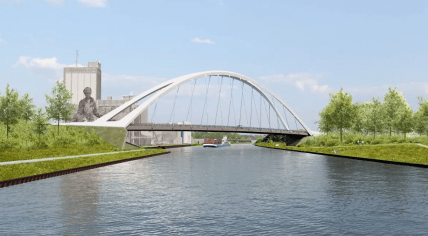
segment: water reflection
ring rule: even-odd
[[[85,234],[94,235],[101,231],[97,227],[99,192],[100,175],[98,169],[88,171],[85,171],[78,174],[60,178],[61,187],[60,192],[62,201],[61,204],[61,214],[60,219],[62,220],[63,228],[63,234],[74,234],[77,232],[85,232]]]
[[[372,195],[388,199],[401,200],[405,199],[409,197],[409,182],[411,182],[415,174],[415,167],[410,167],[387,164],[372,162],[364,162],[356,160],[331,157],[327,159],[326,171],[328,178],[331,182],[330,186],[332,193],[338,196],[351,196],[355,194],[359,194]],[[401,192],[396,192],[398,188]]]
[[[326,171],[329,184],[328,184],[330,196],[328,199],[333,202],[333,207],[329,213],[331,217],[339,221],[345,227],[350,227],[349,232],[356,233],[366,230],[367,224],[379,229],[378,234],[389,234],[391,229],[387,227],[383,227],[386,222],[394,222],[392,228],[405,230],[406,234],[420,232],[419,229],[408,226],[420,221],[419,217],[414,218],[414,213],[426,218],[427,214],[420,209],[427,209],[427,201],[422,200],[419,189],[414,186],[416,182],[425,192],[428,186],[423,181],[426,177],[426,170],[419,168],[347,159],[331,157],[327,159]],[[351,220],[357,218],[358,222],[351,223]]]

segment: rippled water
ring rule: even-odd
[[[368,235],[384,235],[425,234],[428,230],[428,169],[385,164],[260,148],[249,145],[235,145],[226,148],[208,149],[193,147],[175,149],[168,155],[144,159],[9,187],[0,189],[0,235],[139,235],[143,234],[222,235],[285,235],[289,234],[312,235]]]

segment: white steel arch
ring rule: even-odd
[[[266,99],[277,115],[285,129],[290,130],[277,109],[273,102],[260,88],[264,89],[266,91],[281,103],[299,122],[310,135],[314,135],[312,132],[289,106],[276,95],[267,88],[253,79],[237,73],[226,71],[207,71],[205,72],[198,72],[178,77],[165,82],[146,91],[137,96],[101,117],[93,122],[76,122],[68,123],[65,125],[112,127],[126,127],[139,115],[146,109],[164,95],[171,90],[182,84],[195,79],[206,76],[220,76],[229,77],[243,82],[255,89],[258,92]],[[118,121],[109,121],[111,118],[140,100],[155,93],[156,94]]]

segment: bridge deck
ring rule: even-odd
[[[286,134],[300,136],[309,136],[308,132],[304,130],[286,130],[278,129],[258,128],[248,127],[226,126],[207,126],[195,125],[159,124],[130,124],[127,128],[128,131],[190,131],[213,132],[220,132],[243,133],[249,133],[272,134]]]

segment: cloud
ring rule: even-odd
[[[344,91],[351,94],[354,102],[365,102],[372,101],[372,97],[378,98],[383,101],[384,96],[388,91],[388,87],[395,88],[404,95],[405,99],[415,111],[418,107],[418,101],[417,97],[421,96],[426,100],[428,93],[428,82],[408,82],[410,83],[392,84],[385,84],[377,86],[361,86],[348,88],[344,88]]]
[[[19,67],[23,67],[28,69],[35,74],[42,75],[50,75],[46,77],[51,77],[52,73],[57,74],[57,78],[62,78],[63,70],[64,67],[76,67],[76,64],[67,64],[59,63],[56,57],[49,58],[45,58],[25,56],[20,56],[16,63],[11,67],[15,68]],[[141,86],[150,88],[163,82],[168,79],[154,77],[144,76],[122,75],[115,75],[107,73],[102,73],[102,79],[104,84],[113,86],[120,85]],[[77,67],[83,67],[85,66],[77,63]]]
[[[59,63],[57,57],[47,58],[41,58],[37,57],[35,58],[28,56],[20,56],[17,62],[12,66],[13,68],[22,67],[26,68],[36,77],[41,79],[45,79],[51,82],[54,82],[58,80],[62,81],[63,75],[63,67],[76,67],[76,64],[63,64]],[[84,66],[78,63],[77,67],[82,67]]]
[[[329,85],[319,85],[318,80],[322,78],[323,76],[319,74],[305,73],[297,73],[293,74],[285,75],[282,74],[266,76],[262,76],[259,78],[267,82],[278,83],[282,83],[296,86],[298,89],[302,91],[309,90],[313,92],[328,93],[331,89],[327,86]]]
[[[56,57],[48,58],[35,58],[28,56],[20,56],[18,60],[13,66],[13,69],[17,67],[22,66],[26,68],[49,69],[62,69],[65,67],[76,67],[75,63],[71,65],[62,64],[58,63],[58,61]],[[83,67],[83,65],[78,64],[77,67]]]
[[[215,44],[215,42],[214,42],[209,39],[200,39],[197,37],[193,39],[191,39],[192,42],[206,44]]]
[[[0,43],[3,41],[0,37]]]
[[[163,78],[155,77],[140,75],[133,75],[115,74],[105,73],[103,72],[101,77],[102,95],[101,93],[102,99],[105,99],[105,96],[113,96],[113,99],[122,99],[121,95],[125,94],[129,94],[131,92],[136,96],[153,87],[159,84],[168,80],[169,79]]]
[[[78,1],[82,4],[90,7],[105,7],[106,5],[107,0],[76,0]]]

